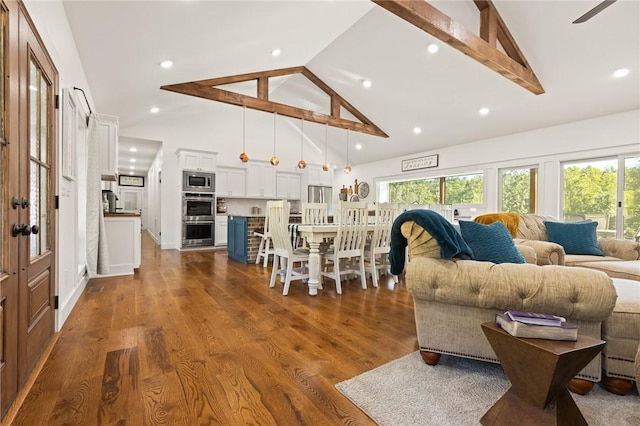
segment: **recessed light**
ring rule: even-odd
[[[478,111],[480,115],[482,115],[484,116],[489,114],[490,110],[488,108],[484,107],[482,108]]]
[[[131,152],[137,152],[137,148],[133,147],[132,147],[128,150]]]
[[[363,87],[368,88],[370,88],[372,86],[372,82],[370,80],[366,79],[361,81],[363,82],[362,83]]]
[[[152,107],[151,109],[150,107],[150,112],[153,113],[154,113],[154,114],[159,112],[159,108],[157,107]]]
[[[130,161],[130,162],[135,163],[136,161],[136,159],[135,158],[131,158]]]
[[[130,166],[129,168],[130,170],[134,170],[136,168],[134,166]]]
[[[135,172],[131,171],[130,170],[129,175],[134,175],[134,173]]]
[[[172,67],[173,66],[173,62],[169,60],[165,60],[160,63],[161,68],[166,69],[168,69]]]
[[[414,127],[413,129],[413,133],[416,134],[416,135],[421,133],[422,131],[423,130],[419,127]]]
[[[281,50],[282,49],[276,48],[271,51],[272,56],[276,57],[280,55],[282,53]]]
[[[357,150],[361,150],[362,148],[362,144],[356,144],[355,147]]]
[[[436,44],[430,44],[427,48],[428,52],[434,54],[432,53],[436,53],[439,49],[439,46]]]
[[[617,78],[621,78],[626,77],[629,73],[629,69],[623,68],[616,70],[613,74],[614,77]]]

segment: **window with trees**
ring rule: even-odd
[[[472,174],[395,182],[389,182],[389,202],[404,204],[483,204],[484,182],[484,177],[481,172]]]
[[[537,168],[532,167],[530,168],[524,168],[504,169],[500,171],[501,211],[505,212],[520,213],[537,213]]]

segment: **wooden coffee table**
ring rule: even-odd
[[[481,327],[491,346],[500,360],[502,366],[512,385],[508,391],[487,411],[480,421],[484,425],[513,425],[515,420],[520,425],[588,425],[567,389],[568,382],[601,351],[606,342],[579,333],[577,341],[560,341],[541,339],[516,338],[504,331],[494,322],[485,322]]]

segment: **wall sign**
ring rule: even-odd
[[[144,177],[142,176],[118,175],[118,185],[121,186],[125,186],[144,187]]]
[[[412,159],[402,160],[401,169],[402,167],[402,172],[415,170],[420,169],[436,167],[438,166],[438,154],[422,157]]]

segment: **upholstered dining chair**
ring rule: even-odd
[[[338,211],[337,231],[332,248],[322,255],[323,261],[321,276],[330,278],[335,280],[337,293],[342,295],[341,275],[352,274],[359,275],[363,289],[367,289],[366,278],[364,249],[366,241],[368,220],[368,210],[366,202],[349,202],[341,201]],[[333,266],[333,271],[328,271],[329,266]],[[357,266],[354,265],[357,260]]]
[[[372,282],[374,287],[378,287],[378,281],[379,271],[388,271],[390,267],[389,262],[390,241],[392,225],[399,212],[399,205],[394,203],[380,203],[375,205],[374,226],[374,230],[371,239],[367,241],[365,248],[365,256],[369,266],[369,271],[372,277]],[[397,282],[397,276],[394,276],[394,281]]]
[[[284,280],[283,295],[288,295],[291,280],[303,280],[309,278],[307,267],[309,256],[309,251],[305,249],[297,249],[293,247],[288,229],[289,215],[289,203],[285,200],[267,202],[267,211],[270,221],[270,226],[271,238],[273,242],[274,259],[270,283],[271,288],[275,287],[276,275],[284,276]],[[299,268],[293,268],[296,263],[300,264]]]

